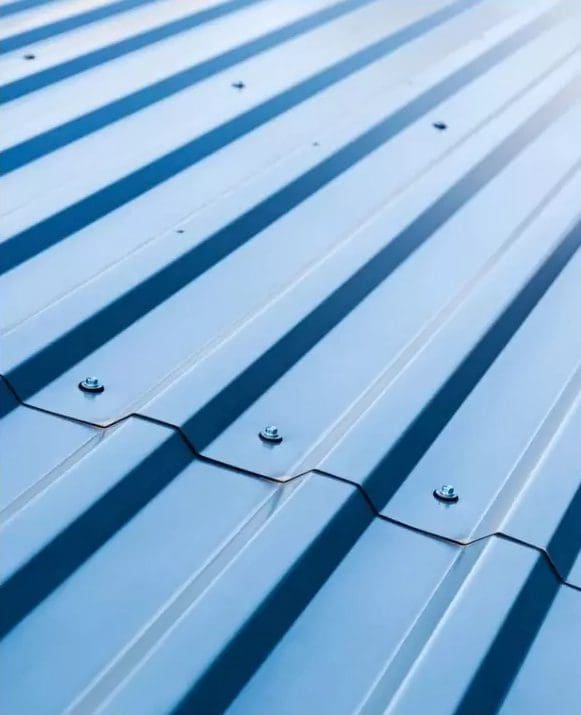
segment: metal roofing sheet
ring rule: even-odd
[[[3,537],[12,547],[2,555],[2,643],[0,661],[4,678],[15,685],[2,691],[2,712],[285,713],[417,712],[419,703],[435,713],[472,713],[476,702],[484,712],[511,712],[510,702],[517,702],[516,712],[530,712],[537,693],[565,711],[581,695],[564,656],[576,640],[580,593],[561,583],[542,553],[495,536],[463,548],[376,518],[359,489],[316,473],[282,485],[198,461],[174,430],[133,418],[108,431],[96,446],[3,525]],[[539,686],[538,670],[550,668],[552,658],[567,671]]]
[[[100,712],[116,713],[135,708],[144,713],[170,712],[287,713],[317,712],[323,715],[346,712],[451,713],[575,712],[579,690],[572,659],[564,654],[578,642],[579,594],[559,587],[553,575],[538,555],[494,538],[471,564],[459,562],[439,544],[413,542],[418,538],[379,523],[363,535],[360,541],[285,633],[262,666],[242,661],[245,656],[260,662],[260,648],[276,628],[265,614],[244,614],[244,597],[228,595],[226,581],[223,592],[208,594],[184,618],[141,669],[137,668]],[[223,635],[213,629],[210,638],[204,625],[215,616],[214,608],[227,612],[226,628],[241,630]],[[257,641],[255,654],[244,639],[252,634]],[[391,575],[406,585],[394,590]],[[553,679],[551,673],[563,666],[565,670]],[[248,574],[241,583],[248,589]]]
[[[19,406],[18,402],[4,381],[0,377],[0,473],[2,481],[2,487],[0,491],[0,514],[7,514],[42,487],[51,476],[66,468],[70,461],[76,459],[101,438],[101,432],[94,428],[67,420],[54,418],[41,411],[29,410]]]
[[[197,3],[172,0],[15,0],[0,4],[2,85],[0,291],[4,310],[0,319],[0,534],[7,547],[0,552],[0,665],[7,687],[0,695],[0,710],[8,715],[171,713],[443,714],[574,712],[580,695],[573,660],[581,602],[578,448],[581,342],[575,326],[580,282],[580,7],[572,0],[338,0],[233,0]],[[446,482],[456,486],[458,502],[442,503],[432,492]],[[86,375],[98,375],[105,390],[92,394],[78,389]],[[257,433],[273,421],[283,441],[265,442]]]

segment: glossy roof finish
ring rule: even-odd
[[[181,0],[15,0],[0,2],[3,128],[0,144],[2,183],[0,374],[0,534],[0,624],[1,710],[4,715],[105,714],[376,715],[574,712],[581,695],[574,654],[581,632],[581,440],[581,332],[575,328],[580,296],[581,8],[574,0],[308,0],[188,2]],[[443,483],[453,483],[461,498],[454,504],[438,502],[432,492]],[[282,443],[265,443],[257,434],[269,422],[280,426]],[[78,390],[86,375],[98,375],[106,389],[97,395]]]

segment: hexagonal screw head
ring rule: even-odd
[[[98,377],[89,376],[82,380],[78,385],[81,390],[85,392],[94,393],[100,393],[104,391],[104,386],[101,382]]]
[[[459,498],[453,485],[445,484],[438,489],[434,490],[433,495],[438,499],[442,501],[451,502],[456,502]]]
[[[282,441],[282,436],[277,426],[269,424],[259,433],[260,438],[265,441],[273,443],[277,443]]]

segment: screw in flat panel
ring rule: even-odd
[[[433,495],[438,499],[442,501],[450,502],[454,502],[458,501],[459,497],[455,490],[454,486],[448,484],[444,484],[438,489],[434,490]]]
[[[104,391],[104,386],[101,382],[98,377],[94,377],[89,376],[79,383],[79,387],[82,391],[92,393],[100,393]]]
[[[244,89],[245,87],[245,83],[241,81],[235,81],[237,82],[232,82],[232,87],[237,89],[240,90]]]
[[[269,424],[259,433],[260,438],[265,441],[273,443],[277,443],[282,441],[282,436],[277,426]]]
[[[434,122],[432,126],[436,129],[440,131],[444,131],[448,128],[446,123],[441,121],[436,121],[438,122]]]
[[[24,59],[27,60],[34,60],[36,57],[36,55],[31,53],[29,53],[24,55]]]

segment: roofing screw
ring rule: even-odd
[[[245,88],[245,86],[244,82],[240,81],[237,81],[232,83],[232,87],[240,90],[244,88]]]
[[[438,499],[442,501],[451,502],[456,502],[459,498],[455,490],[454,486],[445,484],[438,489],[434,490],[433,495]]]
[[[282,436],[277,426],[269,424],[259,433],[260,438],[265,441],[273,443],[278,443],[282,441]]]
[[[92,393],[100,393],[104,391],[104,386],[101,382],[98,377],[93,377],[89,376],[79,383],[79,387],[82,391]]]
[[[25,61],[26,60],[34,60],[36,56],[34,54],[30,53],[26,54],[24,56]]]
[[[436,129],[440,131],[443,131],[447,129],[447,125],[445,122],[439,121],[438,122],[434,122],[432,126]]]

